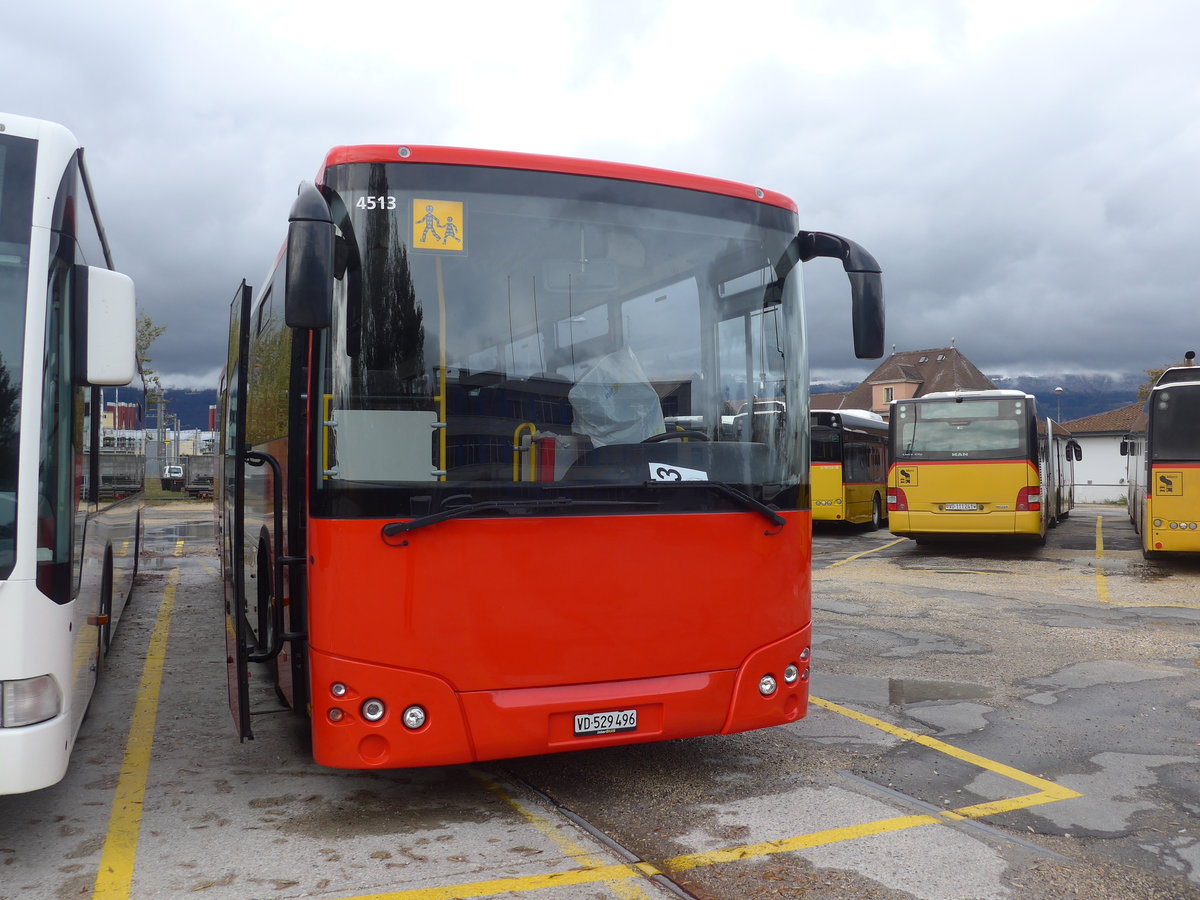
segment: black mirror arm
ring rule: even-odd
[[[794,237],[774,266],[779,283],[783,281],[797,263],[820,257],[839,259],[850,281],[852,292],[852,318],[856,356],[860,359],[877,359],[883,355],[884,335],[884,305],[881,267],[870,252],[854,241],[830,233],[801,231]]]
[[[775,265],[776,274],[782,281],[797,263],[810,261],[816,258],[832,258],[841,260],[844,270],[849,274],[869,273],[881,275],[882,269],[871,253],[854,241],[827,232],[807,232],[801,231],[789,244],[784,253]]]

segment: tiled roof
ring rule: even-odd
[[[955,347],[896,352],[883,361],[861,384],[847,394],[840,408],[872,409],[872,385],[902,382],[918,384],[915,397],[938,391],[971,390],[993,390],[997,386],[960,352]]]
[[[815,394],[810,395],[810,409],[815,410],[834,410],[842,408],[842,404],[846,396],[846,392],[833,392],[829,393]]]
[[[1083,417],[1063,424],[1075,434],[1104,432],[1123,433],[1128,432],[1143,410],[1143,404],[1139,402],[1113,410]]]

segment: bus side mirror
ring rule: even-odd
[[[1076,441],[1073,440],[1068,443],[1068,449],[1075,461],[1082,461],[1082,449],[1080,444]]]
[[[852,292],[852,323],[856,358],[862,359],[877,359],[883,356],[884,346],[885,315],[882,277],[880,272],[847,272]]]
[[[289,328],[322,329],[330,327],[334,273],[334,228],[328,205],[318,189],[310,182],[303,182],[291,210],[285,252],[285,323]]]
[[[878,263],[870,253],[854,241],[825,232],[799,232],[775,268],[781,280],[797,261],[806,262],[814,258],[821,257],[840,259],[850,282],[852,294],[852,322],[856,357],[860,359],[878,359],[884,352],[885,315],[882,271]]]
[[[122,386],[130,383],[136,371],[136,301],[134,283],[128,276],[105,268],[77,265],[75,269],[75,302],[77,329],[85,336],[75,361],[79,380],[91,386]]]
[[[1129,441],[1123,439],[1120,443],[1120,448],[1119,448],[1121,456],[1128,456],[1130,449]]]

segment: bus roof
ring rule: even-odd
[[[1153,387],[1154,390],[1170,385],[1178,385],[1182,383],[1195,383],[1200,382],[1200,366],[1187,365],[1169,368],[1163,371]]]
[[[842,427],[852,427],[876,430],[886,430],[887,424],[883,417],[871,411],[860,409],[843,409],[839,410],[814,410],[810,412],[810,419],[814,424],[834,421],[834,417],[839,421]]]
[[[986,399],[1007,397],[1008,398],[1023,398],[1034,399],[1032,395],[1022,391],[1009,389],[995,389],[991,390],[955,391],[932,392],[916,398],[909,398],[909,401],[901,400],[892,401],[897,403],[902,402],[930,400],[960,399]]]
[[[327,153],[322,170],[340,164],[393,162],[473,166],[541,171],[609,178],[695,190],[761,202],[795,212],[797,208],[795,202],[783,194],[736,182],[649,167],[577,158],[503,151],[421,145],[372,144],[334,147]],[[323,176],[318,174],[318,183],[323,182]]]
[[[51,139],[76,149],[80,146],[74,135],[64,126],[56,122],[0,112],[0,131],[6,134],[43,141]]]

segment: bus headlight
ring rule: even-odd
[[[369,722],[378,722],[384,717],[386,710],[384,703],[378,699],[373,698],[367,700],[362,704],[361,713],[364,719]]]
[[[789,685],[793,684],[799,679],[799,668],[794,664],[789,664],[785,669],[783,674],[784,682]]]
[[[416,730],[422,727],[427,720],[427,715],[424,709],[416,704],[405,709],[402,718],[403,723],[409,730]]]
[[[769,673],[760,678],[758,687],[761,695],[765,697],[769,697],[775,693],[777,689],[777,681],[775,677]]]
[[[56,717],[62,710],[61,694],[56,681],[51,675],[43,675],[34,678],[2,682],[0,694],[0,726],[7,728],[33,725]]]

